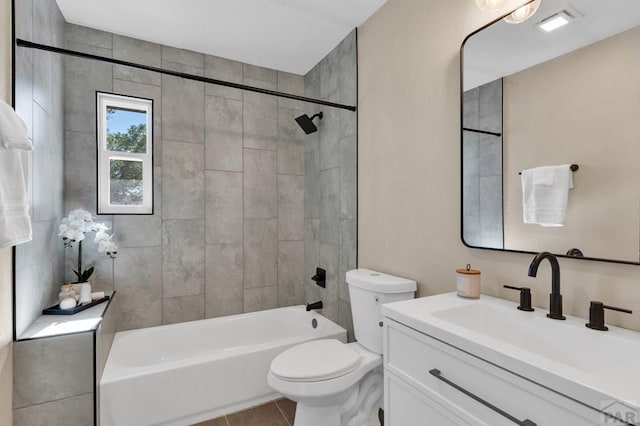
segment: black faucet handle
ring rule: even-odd
[[[520,291],[520,305],[516,308],[523,311],[531,312],[535,310],[531,305],[531,289],[527,287],[519,287],[504,285],[503,287],[508,289]]]
[[[318,267],[317,269],[316,267],[316,275],[310,278],[319,286],[323,288],[326,288],[326,270],[323,269]]]
[[[590,305],[590,309],[589,322],[585,324],[586,327],[597,330],[606,331],[609,329],[606,327],[604,319],[604,309],[607,309],[625,313],[630,314],[634,313],[630,310],[606,305],[599,301],[591,301]]]

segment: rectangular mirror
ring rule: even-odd
[[[638,264],[640,248],[640,91],[640,3],[636,0],[585,0],[571,4],[564,0],[545,0],[532,18],[520,24],[511,24],[499,20],[468,36],[462,48],[462,240],[467,246],[521,252],[549,251],[558,255],[567,255],[571,249],[579,249],[584,258],[614,262]],[[521,171],[537,167],[577,163],[579,169],[573,173],[574,188],[570,191],[564,227],[549,227],[524,223]],[[568,22],[550,32],[541,27],[559,15]]]

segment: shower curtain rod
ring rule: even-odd
[[[173,76],[191,80],[239,89],[273,96],[296,100],[355,112],[357,108],[354,106],[347,105],[301,96],[241,84],[199,76],[141,64],[115,59],[47,45],[32,42],[21,39],[16,39],[16,45],[20,47],[36,49],[60,54],[105,62],[118,65],[126,66]]]

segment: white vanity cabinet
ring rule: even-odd
[[[409,426],[476,425],[499,426],[503,425],[544,426],[617,425],[628,424],[606,416],[593,407],[582,402],[574,395],[570,397],[527,377],[515,373],[491,361],[490,353],[474,353],[460,349],[455,344],[431,336],[393,319],[387,315],[384,320],[384,405],[386,426]]]

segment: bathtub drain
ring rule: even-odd
[[[317,319],[313,318],[311,323],[312,327],[312,328],[316,329],[318,325],[318,323]]]

